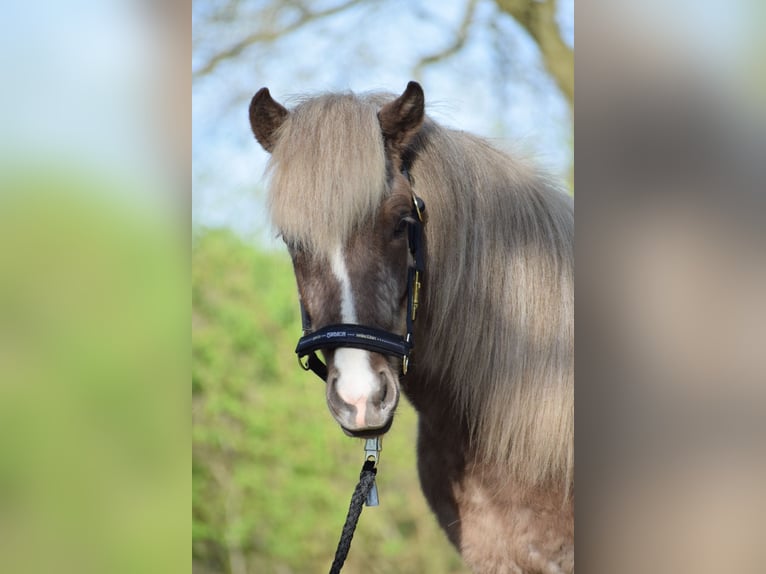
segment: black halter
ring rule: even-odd
[[[303,329],[303,335],[299,340],[295,351],[302,367],[306,370],[311,370],[322,379],[326,381],[328,372],[326,366],[316,354],[318,349],[332,349],[340,347],[350,347],[402,358],[402,374],[407,374],[409,355],[414,345],[413,338],[414,321],[419,303],[420,280],[424,272],[423,227],[423,214],[425,207],[424,201],[413,193],[412,221],[408,221],[408,246],[414,262],[408,268],[408,297],[406,322],[407,334],[403,336],[372,327],[354,324],[332,324],[316,331],[312,331],[310,318],[301,301],[301,310]],[[404,174],[409,178],[409,174],[404,169]],[[306,357],[306,361],[301,360]]]

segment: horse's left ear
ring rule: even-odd
[[[277,129],[282,125],[289,114],[288,110],[281,105],[272,98],[268,89],[269,88],[263,87],[252,98],[249,108],[249,117],[252,131],[258,141],[267,152],[272,152],[275,141]]]
[[[378,117],[386,144],[390,146],[396,151],[401,151],[418,131],[422,125],[424,118],[424,110],[425,104],[424,93],[421,86],[416,82],[410,80],[404,93],[395,100],[383,106],[378,113]]]

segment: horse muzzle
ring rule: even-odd
[[[387,359],[380,354],[354,348],[342,347],[335,350],[332,361],[328,365],[326,396],[328,407],[336,420],[348,435],[360,437],[373,436],[383,434],[390,428],[394,412],[399,400],[399,388],[398,375],[393,372]]]

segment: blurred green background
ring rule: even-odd
[[[183,566],[188,546],[189,455],[188,342],[189,304],[185,247],[178,239],[181,228],[153,205],[137,200],[134,183],[39,156],[15,167],[0,161],[0,457],[0,568],[3,572],[112,573],[167,573]]]

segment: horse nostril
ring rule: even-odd
[[[379,386],[369,398],[371,404],[376,407],[380,407],[386,399],[388,392],[388,387],[384,372],[380,372],[379,375],[381,384]]]
[[[373,404],[377,407],[387,407],[386,402],[387,400],[391,401],[395,401],[395,395],[391,396],[395,391],[395,387],[393,386],[389,376],[385,371],[381,371],[378,373],[380,381],[380,387],[373,398]]]

